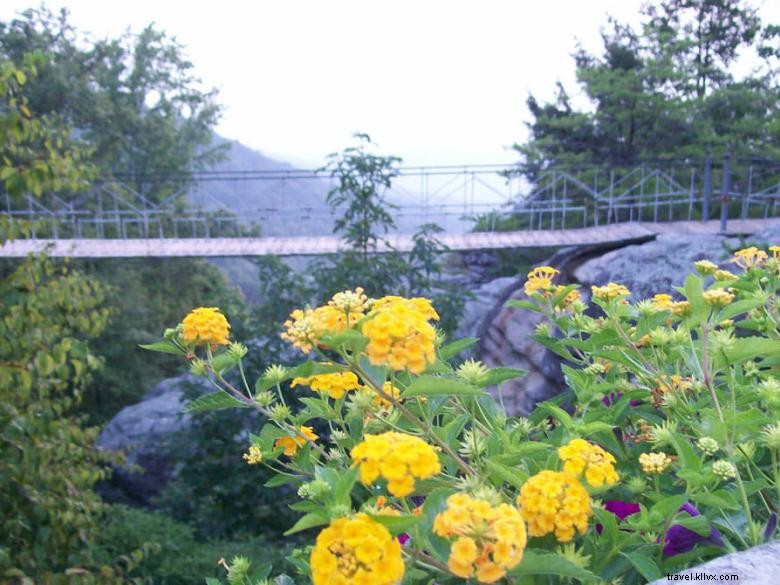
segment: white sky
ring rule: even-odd
[[[610,14],[625,22],[638,23],[640,0],[469,0],[309,0],[224,0],[216,2],[134,0],[129,2],[87,0],[47,1],[49,9],[69,8],[73,25],[98,37],[117,36],[129,27],[135,32],[152,21],[181,42],[205,85],[218,88],[225,111],[216,131],[273,157],[309,168],[321,165],[326,154],[347,147],[354,132],[368,132],[384,153],[402,156],[406,165],[515,162],[510,146],[525,137],[526,99],[529,91],[544,99],[552,97],[556,80],[574,91],[574,67],[571,55],[579,39],[590,51],[600,49],[599,31]],[[753,0],[765,22],[780,22],[780,1]],[[5,0],[0,5],[0,19],[6,20],[37,2]]]

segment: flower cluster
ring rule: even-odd
[[[230,326],[225,317],[221,314],[219,309],[214,307],[200,307],[191,311],[184,319],[182,323],[182,338],[186,344],[210,344],[213,350],[220,345],[227,345]]]
[[[729,292],[723,289],[714,289],[704,292],[702,296],[705,302],[710,305],[716,307],[722,307],[729,304],[734,300],[735,296]]]
[[[663,293],[654,295],[651,301],[653,308],[658,311],[671,310],[674,303],[671,295]]]
[[[385,527],[371,519],[368,515],[360,513],[351,518],[341,518],[334,520],[318,536],[310,558],[313,585],[395,585],[401,581],[405,568],[401,553],[401,545]]]
[[[611,282],[603,286],[591,286],[593,296],[598,299],[605,301],[619,297],[630,296],[630,291],[625,286]]]
[[[313,442],[314,442],[320,437],[316,434],[315,434],[312,428],[307,426],[301,426],[299,430],[301,435],[296,434],[291,436],[280,437],[275,440],[275,447],[284,447],[284,455],[291,457],[297,454],[299,448],[305,444],[307,440]]]
[[[307,377],[299,377],[293,379],[291,386],[302,385],[308,386],[313,390],[320,393],[326,394],[332,398],[337,400],[343,397],[346,392],[353,390],[360,390],[362,386],[357,376],[352,372],[334,372],[336,373],[320,374]]]
[[[588,493],[574,474],[565,471],[561,472],[544,470],[529,478],[523,485],[517,500],[522,516],[527,522],[529,536],[544,536],[553,532],[560,542],[570,542],[578,531],[583,535],[587,530],[589,517],[593,514]]]
[[[665,453],[642,453],[639,457],[639,462],[644,472],[649,475],[658,474],[662,474],[671,463],[672,459]]]
[[[458,493],[450,496],[447,500],[447,508],[435,517],[433,528],[434,533],[445,538],[454,538],[450,551],[448,566],[453,575],[466,579],[476,576],[477,581],[484,583],[493,583],[504,577],[506,571],[520,564],[527,541],[525,524],[519,510],[505,503],[494,506],[486,500],[472,498],[468,494]]]
[[[259,447],[252,445],[254,446],[250,446],[247,453],[243,454],[243,459],[250,465],[254,465],[258,464],[262,462],[262,452]]]
[[[590,486],[597,487],[614,484],[619,481],[619,476],[614,468],[615,460],[614,456],[600,447],[578,438],[571,441],[558,449],[559,456],[564,462],[564,471],[577,476],[583,475]]]
[[[388,432],[378,435],[365,435],[364,440],[353,448],[350,454],[355,465],[359,465],[361,482],[367,485],[373,484],[381,475],[387,482],[388,492],[397,497],[403,497],[413,493],[415,486],[415,479],[427,479],[439,473],[441,469],[436,451],[420,438],[396,432]]]
[[[527,274],[527,280],[524,286],[525,293],[529,296],[540,291],[544,293],[553,287],[553,279],[560,271],[556,269],[548,266],[541,266],[533,269]]]
[[[353,291],[345,291],[336,293],[328,303],[328,305],[344,313],[350,313],[364,315],[369,305],[368,297],[364,294],[363,288],[358,287]]]
[[[768,258],[766,252],[755,247],[749,247],[735,252],[732,262],[745,269],[749,269],[753,267],[762,265]]]
[[[422,373],[428,364],[435,362],[435,330],[429,321],[440,319],[429,300],[422,298],[407,299],[395,296],[388,296],[375,301],[368,318],[362,327],[362,333],[370,339],[365,352],[373,365],[386,365],[397,371],[406,369],[416,374]]]
[[[368,305],[368,301],[362,289],[358,287],[353,291],[345,291],[335,294],[327,305],[313,309],[295,310],[290,314],[290,318],[284,324],[285,331],[281,333],[280,337],[306,354],[319,344],[321,336],[326,333],[338,333],[352,327],[365,316],[364,312]]]

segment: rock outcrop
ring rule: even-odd
[[[96,443],[97,448],[125,454],[125,466],[116,469],[111,482],[101,487],[107,499],[147,505],[153,497],[157,495],[170,476],[173,466],[168,454],[167,439],[177,432],[186,429],[190,423],[190,417],[182,412],[186,403],[185,391],[188,387],[205,391],[207,383],[186,373],[181,376],[163,380],[142,398],[140,402],[124,408],[105,426]]]
[[[676,581],[729,581],[752,585],[775,585],[780,579],[780,542],[772,542],[743,551],[725,555],[703,564],[684,571],[671,580],[666,577],[655,581],[650,585],[661,585]]]

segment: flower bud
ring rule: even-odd
[[[724,480],[732,479],[736,478],[737,472],[736,468],[731,462],[724,460],[720,460],[713,463],[712,468],[713,473],[717,476]]]
[[[697,445],[701,451],[707,455],[712,456],[719,450],[719,446],[716,440],[710,437],[702,437],[697,441]]]

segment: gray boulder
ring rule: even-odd
[[[187,374],[163,380],[149,392],[137,403],[122,409],[105,427],[96,441],[96,448],[125,454],[125,465],[116,469],[111,482],[103,487],[104,495],[109,499],[132,503],[148,504],[153,497],[157,495],[169,478],[173,470],[173,464],[168,455],[166,441],[171,435],[189,427],[191,417],[183,413],[185,403],[185,390],[188,386],[207,391],[207,383],[203,380]]]
[[[719,582],[729,580],[749,585],[774,585],[780,581],[780,542],[777,541],[752,548],[748,550],[723,556],[693,568],[683,571],[670,579],[665,577],[650,584],[659,585],[675,582],[694,581],[715,581]]]

